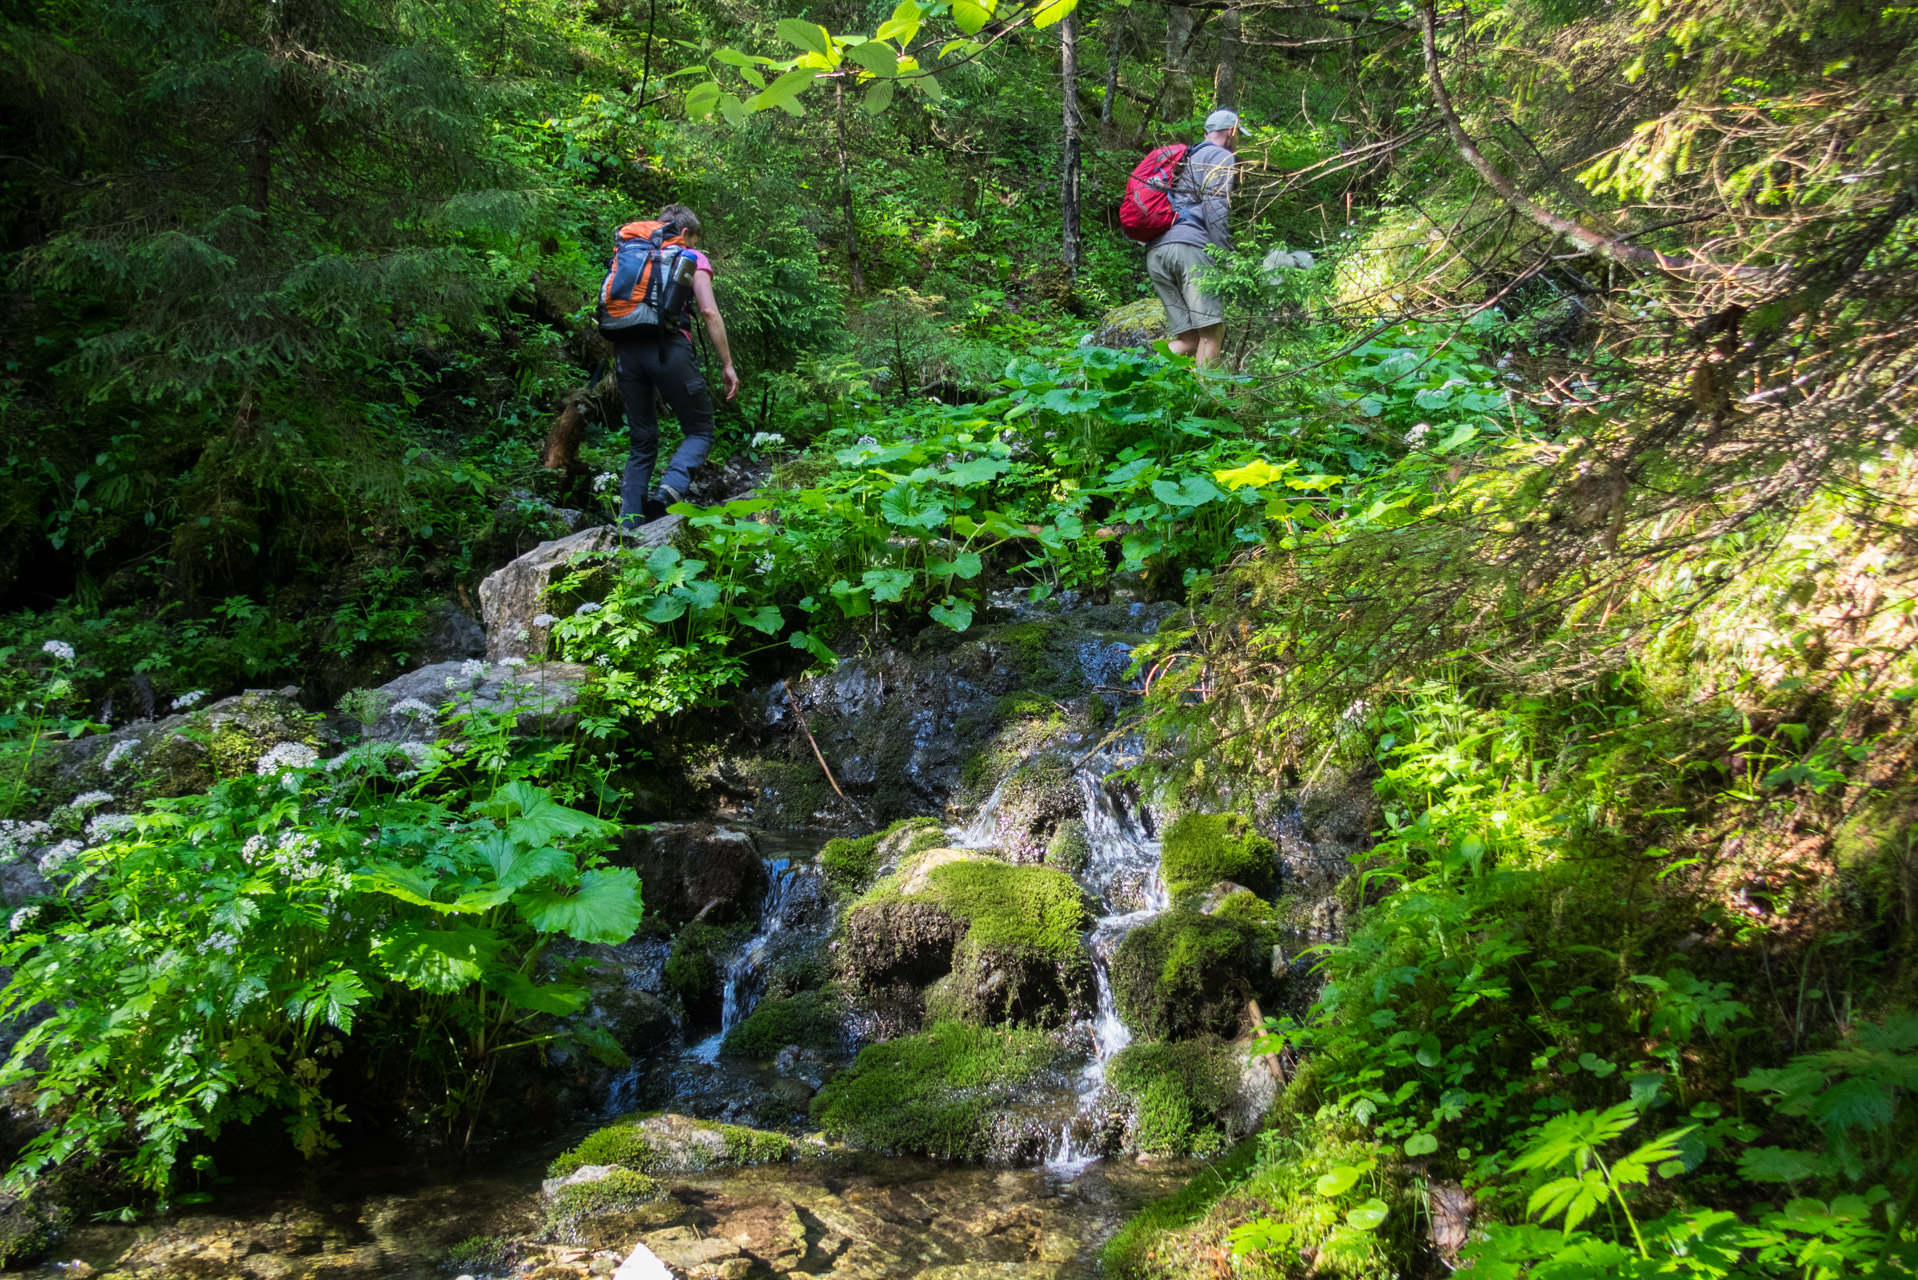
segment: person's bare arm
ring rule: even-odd
[[[739,388],[739,379],[734,367],[724,323],[713,292],[710,275],[703,271],[695,271],[693,285],[696,305],[710,339],[722,362],[722,376],[726,401],[736,399]]]

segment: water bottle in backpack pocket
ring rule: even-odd
[[[601,335],[611,340],[667,337],[678,331],[691,293],[697,259],[670,222],[633,222],[622,226],[617,234],[614,255],[600,293],[597,322]]]

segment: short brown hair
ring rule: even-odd
[[[683,205],[674,203],[663,207],[658,214],[658,221],[674,223],[681,234],[699,238],[702,232],[700,220],[690,209]]]

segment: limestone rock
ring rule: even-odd
[[[657,823],[649,829],[630,828],[622,834],[612,860],[637,872],[645,889],[647,910],[673,924],[682,924],[705,912],[705,919],[715,924],[755,916],[767,885],[765,869],[752,836],[742,829],[703,823]]]
[[[449,601],[441,603],[429,616],[427,628],[417,651],[413,655],[414,666],[427,666],[450,661],[454,662],[485,656],[486,633],[479,623]]]
[[[483,670],[468,676],[469,663],[447,661],[408,672],[374,691],[386,701],[386,710],[367,731],[368,741],[380,742],[432,741],[445,735],[443,724],[449,711],[517,712],[520,732],[564,733],[577,724],[580,690],[593,671],[580,664],[549,662],[522,665],[483,664]]]
[[[562,1177],[545,1179],[542,1183],[542,1196],[549,1200],[554,1199],[566,1187],[604,1180],[621,1170],[621,1166],[611,1164],[583,1165]]]
[[[647,524],[634,533],[624,534],[611,524],[589,528],[555,540],[543,542],[489,576],[480,584],[479,595],[487,642],[485,655],[490,662],[512,657],[530,658],[550,649],[550,629],[535,625],[535,620],[565,606],[546,598],[548,588],[571,573],[577,562],[622,547],[657,548],[673,542],[684,524],[680,516],[668,516]]]
[[[1167,336],[1164,307],[1155,296],[1149,296],[1105,313],[1092,339],[1094,345],[1112,348],[1143,348]]]

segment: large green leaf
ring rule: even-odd
[[[870,41],[847,50],[847,56],[865,70],[877,76],[890,77],[897,73],[899,58],[889,46],[879,41]]]
[[[499,886],[510,892],[543,877],[569,878],[575,869],[573,856],[547,845],[529,848],[506,833],[496,833],[478,846],[480,856],[492,871]]]
[[[894,94],[894,80],[887,79],[873,83],[868,90],[862,102],[862,108],[869,114],[876,116],[883,113],[891,104]]]
[[[914,485],[900,484],[888,490],[881,498],[881,514],[891,523],[901,526],[931,530],[943,523],[947,515],[946,509],[922,489]]]
[[[523,892],[514,901],[521,912],[536,928],[549,933],[562,933],[588,943],[618,944],[627,941],[638,927],[642,914],[641,888],[635,872],[626,868],[592,870],[582,874],[576,886],[567,890],[538,890]]]
[[[810,86],[818,75],[813,68],[797,68],[783,74],[764,91],[750,100],[747,105],[755,110],[771,107],[789,107],[800,92]]]
[[[553,800],[549,792],[519,780],[499,788],[490,800],[474,807],[489,817],[506,818],[506,833],[510,838],[524,846],[536,846],[555,839],[587,833],[611,832],[614,825],[592,815],[566,807]]]
[[[495,962],[501,943],[498,935],[489,930],[476,928],[439,929],[404,928],[374,944],[373,953],[390,976],[414,989],[434,994],[451,994],[480,978],[486,968]]]
[[[778,21],[776,28],[779,38],[803,50],[819,54],[823,57],[831,57],[831,39],[826,29],[818,24],[791,18],[785,18]]]
[[[1186,508],[1196,507],[1219,499],[1223,494],[1211,481],[1201,476],[1194,476],[1176,484],[1166,480],[1155,480],[1150,487],[1155,498],[1171,506]]]
[[[901,0],[889,18],[876,29],[876,39],[896,41],[902,48],[910,44],[918,32],[924,13],[914,0]]]
[[[929,614],[934,620],[956,632],[964,632],[969,626],[973,617],[973,607],[970,602],[953,596],[947,596],[943,602],[930,607]]]
[[[381,893],[411,904],[428,907],[443,912],[450,909],[449,904],[435,901],[434,894],[439,886],[437,882],[416,869],[389,862],[375,864],[355,876],[355,886],[363,891]]]
[[[1043,0],[1035,12],[1033,18],[1033,26],[1038,30],[1058,23],[1071,14],[1076,7],[1077,0]]]
[[[484,973],[484,985],[516,1006],[535,1012],[558,1016],[570,1015],[583,1007],[587,994],[582,987],[561,983],[536,984],[518,970],[503,966],[495,966]]]
[[[936,476],[937,480],[960,487],[969,487],[987,483],[1010,470],[1011,463],[1004,459],[988,457],[970,459],[956,464],[945,472]]]
[[[898,602],[912,585],[914,575],[910,570],[888,569],[866,570],[862,575],[862,582],[874,600],[881,602]]]

